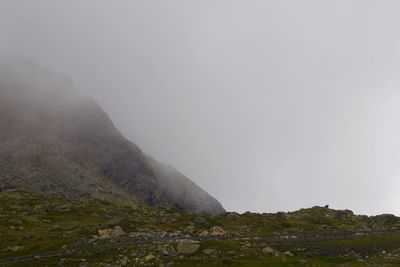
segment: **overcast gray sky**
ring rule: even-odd
[[[110,1],[92,0],[50,0],[46,1],[0,0],[0,54],[28,57],[55,71],[69,75],[80,91],[95,98],[110,115],[119,129],[146,152],[163,162],[170,163],[220,200],[227,210],[268,212],[329,204],[335,208],[346,208],[365,214],[400,213],[400,1],[336,0],[274,0],[172,0]]]

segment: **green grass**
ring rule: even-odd
[[[146,266],[157,266],[161,263],[175,262],[175,266],[366,266],[400,266],[400,257],[392,259],[385,258],[381,251],[395,251],[400,249],[400,234],[392,234],[385,236],[371,236],[346,240],[318,241],[276,246],[261,240],[212,240],[202,241],[200,249],[196,254],[180,258],[178,254],[162,255],[158,253],[161,244],[152,244],[113,246],[108,240],[95,247],[87,242],[97,230],[117,225],[121,226],[126,232],[136,232],[148,228],[158,232],[165,231],[169,232],[182,231],[189,225],[193,225],[196,233],[216,225],[222,226],[229,234],[253,234],[292,233],[301,235],[303,231],[318,232],[322,229],[340,231],[364,230],[368,225],[377,225],[388,229],[399,226],[398,220],[394,218],[357,216],[347,212],[340,212],[324,208],[315,207],[290,213],[266,214],[253,214],[249,213],[229,219],[226,215],[217,216],[188,214],[169,206],[150,207],[135,201],[123,201],[101,198],[70,198],[40,195],[32,192],[22,191],[0,192],[0,259],[18,256],[44,254],[59,250],[64,246],[79,249],[75,254],[36,259],[32,261],[12,264],[6,266],[58,266],[62,257],[66,258],[64,266],[79,266],[81,259],[85,259],[89,266],[97,266],[101,263],[117,264],[121,255],[128,256],[133,265],[136,258],[140,261],[150,253],[157,255],[157,260]],[[265,255],[261,250],[266,246],[270,246],[281,252],[290,251],[295,254],[294,257],[274,256]],[[15,252],[5,251],[8,246],[24,246],[22,251]],[[208,256],[203,253],[203,249],[216,249],[216,257]],[[171,243],[168,247],[173,250],[177,244]],[[196,223],[196,217],[202,217],[201,223]],[[61,210],[62,206],[68,206],[68,209]],[[116,241],[121,242],[125,241],[125,237]],[[358,256],[350,255],[354,251]]]

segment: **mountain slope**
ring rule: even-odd
[[[170,203],[174,203],[174,205],[185,210],[196,210],[201,211],[206,210],[210,213],[215,214],[221,213],[223,209],[222,205],[218,203],[218,201],[212,197],[206,192],[202,190],[193,182],[185,176],[177,171],[171,166],[160,163],[147,155],[147,162],[156,175],[157,179],[156,180],[157,187],[161,193],[161,197]]]
[[[94,100],[80,96],[76,93],[70,80],[64,76],[52,73],[28,61],[9,63],[0,67],[0,189],[13,188],[28,189],[50,194],[63,194],[75,196],[84,195],[107,195],[120,198],[135,197],[151,205],[166,202],[179,206],[190,212],[201,212],[220,213],[224,211],[221,205],[193,183],[191,197],[182,198],[171,194],[167,187],[184,188],[192,182],[180,176],[179,183],[170,184],[158,169],[152,170],[158,164],[149,164],[148,159],[136,145],[129,141],[116,129],[108,116]],[[207,205],[199,205],[195,203],[206,200]],[[202,196],[200,201],[196,196]]]

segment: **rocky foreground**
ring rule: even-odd
[[[315,207],[287,213],[264,214],[248,213],[243,214],[225,213],[220,215],[198,214],[191,214],[167,204],[152,207],[135,200],[121,200],[86,197],[72,198],[47,196],[27,191],[8,190],[0,192],[0,266],[298,266],[400,266],[400,218],[391,215],[371,216],[373,217],[355,215],[349,210],[341,211],[329,209],[328,207]]]

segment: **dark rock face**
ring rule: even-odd
[[[52,73],[30,62],[23,61],[0,66],[0,190],[8,188],[23,188],[51,194],[81,195],[90,194],[104,194],[124,198],[133,196],[151,205],[165,201],[179,205],[188,211],[217,213],[224,211],[219,203],[193,184],[192,197],[176,197],[168,191],[168,187],[180,188],[192,182],[185,177],[177,179],[182,184],[170,184],[170,176],[164,177],[158,170],[154,170],[155,161],[150,164],[148,159],[137,146],[123,137],[113,124],[108,116],[94,100],[79,96],[75,91],[71,82],[64,76]],[[208,197],[209,206],[196,204],[198,196]]]
[[[150,157],[147,157],[147,162],[156,175],[156,181],[157,187],[161,193],[161,197],[171,203],[178,207],[188,211],[199,212],[205,211],[214,214],[219,214],[225,212],[221,204],[215,199],[196,185],[196,184],[180,173],[171,166],[159,163]]]

